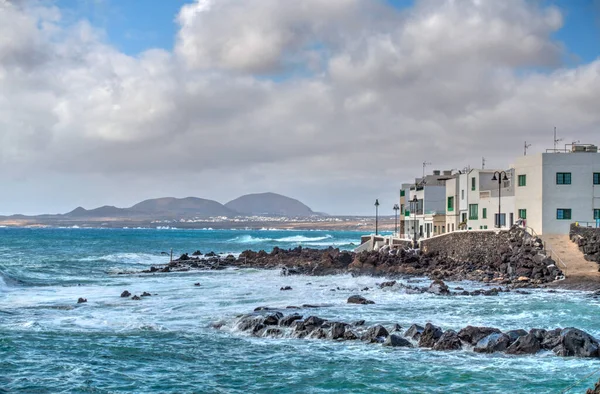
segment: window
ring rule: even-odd
[[[503,212],[500,216],[500,220],[498,220],[499,217],[497,213],[495,215],[495,223],[496,227],[501,227],[506,225],[506,214],[504,213]]]
[[[519,209],[518,212],[519,219],[527,219],[527,216],[526,209]]]
[[[466,214],[467,213],[462,213],[461,217],[462,221],[461,219],[462,222],[466,222],[467,219]]]
[[[454,197],[452,196],[447,198],[447,210],[449,211],[453,211],[454,207]]]
[[[558,172],[560,173],[556,173],[556,184],[563,185],[570,185],[571,183],[571,173],[562,173]]]
[[[442,226],[442,234],[445,233],[445,226]]]
[[[600,220],[600,209],[594,209],[594,219],[596,220]]]
[[[405,190],[400,190],[400,196],[403,197],[405,196]]]
[[[476,190],[476,179],[477,178],[473,177],[471,179],[471,190],[474,191]]]
[[[478,220],[478,204],[469,204],[469,220]]]
[[[487,208],[483,208],[482,211],[482,217],[483,219],[487,219]]]
[[[571,209],[559,209],[561,208],[557,209],[557,214],[556,218],[559,220],[570,220],[571,218]]]
[[[594,173],[593,176],[593,184],[596,185],[600,185],[600,173]]]
[[[526,175],[518,175],[518,186],[526,186]]]
[[[461,190],[461,200],[464,200],[464,190],[465,189]]]

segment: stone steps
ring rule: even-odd
[[[560,266],[566,277],[583,277],[592,278],[600,280],[600,274],[597,263],[585,260],[584,256],[575,243],[570,240],[569,235],[543,235],[539,238],[543,240],[547,250],[552,250],[552,259],[558,260],[557,255],[567,267]]]

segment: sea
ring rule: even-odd
[[[494,326],[500,329],[578,327],[600,339],[600,301],[584,292],[571,291],[527,290],[530,294],[502,293],[496,297],[446,297],[429,294],[409,294],[400,288],[377,287],[385,278],[344,275],[318,277],[300,276],[281,276],[278,270],[240,269],[150,274],[131,273],[168,262],[171,248],[175,256],[187,252],[238,254],[245,250],[304,247],[353,249],[360,241],[360,232],[320,231],[173,229],[0,228],[0,393],[565,393],[582,393],[600,378],[600,359],[563,358],[546,351],[530,356],[475,353],[471,350],[442,351],[414,348],[389,348],[357,341],[336,342],[332,340],[253,337],[234,328],[236,319],[260,306],[279,308],[312,304],[320,307],[297,310],[302,314],[349,322],[364,319],[367,324],[400,325],[405,329],[414,323],[432,323],[444,329],[458,330],[468,325]],[[371,305],[346,304],[347,297],[358,293],[376,302]],[[483,283],[452,282],[450,288],[482,289]],[[153,294],[138,301],[119,296],[125,290],[137,295],[146,292]],[[413,278],[400,281],[425,287],[430,281],[425,278]],[[87,303],[77,304],[78,297],[87,298]],[[280,291],[283,286],[292,286],[292,291]]]

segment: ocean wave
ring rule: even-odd
[[[249,235],[240,236],[229,240],[230,242],[245,243],[263,243],[270,242],[274,243],[278,242],[283,243],[307,243],[323,241],[334,238],[331,234],[326,234],[328,235],[317,237],[309,237],[300,235],[296,236],[292,236],[279,238],[268,238],[256,237]]]
[[[141,264],[145,265],[150,264],[155,264],[158,262],[164,262],[165,257],[151,254],[141,253],[116,253],[100,256],[90,256],[81,258],[76,261],[86,262],[101,261],[114,263],[118,263]]]

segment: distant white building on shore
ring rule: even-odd
[[[585,225],[596,225],[600,217],[600,156],[596,145],[572,144],[569,149],[520,157],[514,162],[514,169],[517,180],[515,190],[515,208],[519,216],[524,219],[527,226],[532,228],[539,234],[568,234],[571,222],[578,222]]]

